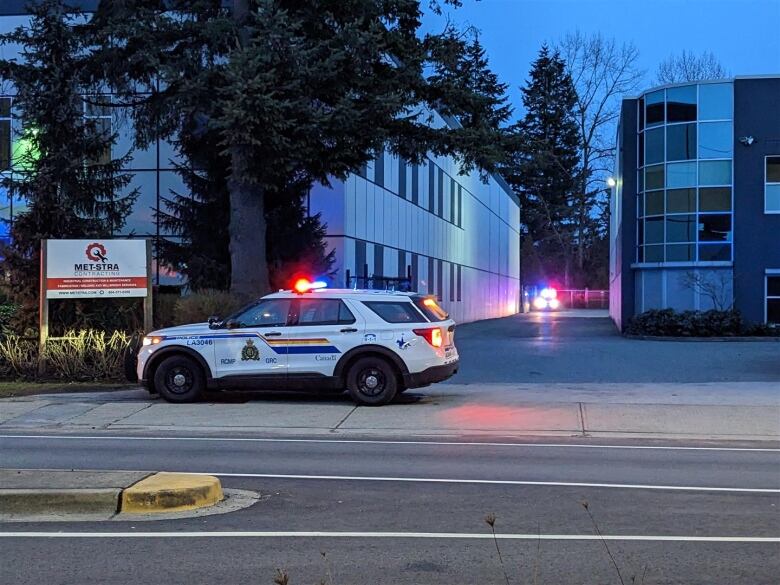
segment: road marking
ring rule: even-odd
[[[308,532],[254,531],[151,532],[23,532],[0,532],[1,538],[384,538],[407,539],[494,539],[493,534],[475,533],[383,532],[335,532],[313,531]],[[562,541],[601,541],[678,542],[727,543],[780,543],[780,537],[713,536],[647,535],[605,535],[583,534],[495,534],[497,540],[524,540],[537,541],[541,540]]]
[[[660,485],[570,482],[538,481],[437,478],[387,477],[353,476],[310,475],[277,474],[204,472],[210,475],[221,477],[287,479],[337,480],[346,481],[412,482],[430,483],[509,485],[563,487],[586,487],[628,489],[695,491],[739,493],[757,493],[780,494],[780,489],[768,488],[750,488]]]
[[[714,447],[634,445],[600,445],[548,443],[530,443],[459,441],[429,441],[350,439],[300,439],[241,437],[160,437],[116,436],[34,435],[0,435],[0,439],[47,439],[70,440],[175,441],[252,442],[265,443],[312,443],[400,445],[474,446],[536,448],[574,448],[597,449],[654,450],[683,451],[719,451],[780,453],[780,448]]]

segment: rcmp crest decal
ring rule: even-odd
[[[253,340],[247,340],[246,345],[242,349],[241,353],[241,357],[242,361],[247,361],[251,360],[256,361],[260,360],[260,353],[258,348],[254,344]]]

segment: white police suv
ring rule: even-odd
[[[138,378],[149,390],[172,402],[194,402],[206,389],[313,389],[341,392],[346,388],[357,403],[364,405],[381,405],[390,402],[397,393],[447,379],[457,372],[459,359],[454,343],[454,323],[432,298],[415,293],[321,288],[320,284],[298,281],[294,291],[281,291],[264,297],[225,319],[211,318],[208,323],[179,326],[153,332],[145,337],[138,354],[136,366]]]

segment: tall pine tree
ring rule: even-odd
[[[32,13],[29,23],[0,37],[0,46],[16,45],[21,47],[21,59],[0,59],[0,77],[11,82],[16,93],[13,99],[14,115],[22,119],[23,127],[15,143],[24,145],[13,162],[15,171],[3,179],[3,186],[16,197],[26,200],[28,208],[14,218],[11,228],[11,244],[2,251],[0,270],[6,273],[12,300],[21,306],[22,325],[34,325],[37,309],[40,244],[41,239],[107,237],[121,228],[136,196],[135,192],[119,195],[131,178],[120,171],[127,160],[111,158],[110,151],[116,137],[104,111],[93,105],[97,89],[87,81],[88,60],[91,49],[85,29],[85,19],[68,6],[64,0],[44,0],[29,7]],[[69,306],[70,318],[84,313],[86,308],[77,304]]]
[[[331,178],[344,178],[386,147],[409,160],[421,160],[427,152],[457,156],[467,170],[477,167],[492,171],[504,154],[496,145],[501,136],[494,123],[493,103],[471,87],[464,75],[465,47],[452,27],[439,34],[419,34],[422,14],[419,0],[235,0],[225,3],[220,0],[103,0],[92,23],[104,40],[102,59],[105,75],[135,103],[135,126],[169,136],[178,132],[193,113],[202,113],[219,136],[220,151],[230,158],[228,178],[231,291],[252,296],[270,289],[266,258],[268,201],[280,193],[279,188],[305,180],[327,184]],[[433,128],[428,122],[431,107],[462,123],[453,127]],[[148,93],[144,99],[133,94],[139,87]],[[456,6],[459,0],[441,0]]]
[[[524,246],[524,252],[532,251],[533,256],[527,265],[540,267],[538,273],[526,274],[526,280],[530,282],[535,278],[560,281],[566,286],[572,285],[573,245],[575,226],[573,199],[577,193],[579,176],[579,134],[575,116],[576,96],[572,81],[558,52],[551,52],[545,44],[533,64],[527,85],[521,89],[523,102],[526,112],[522,120],[513,126],[512,133],[516,147],[513,160],[508,171],[510,181],[521,199],[524,221],[533,246]]]

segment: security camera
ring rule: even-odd
[[[739,142],[746,146],[751,146],[755,141],[754,137],[752,136],[744,136],[739,138]]]

